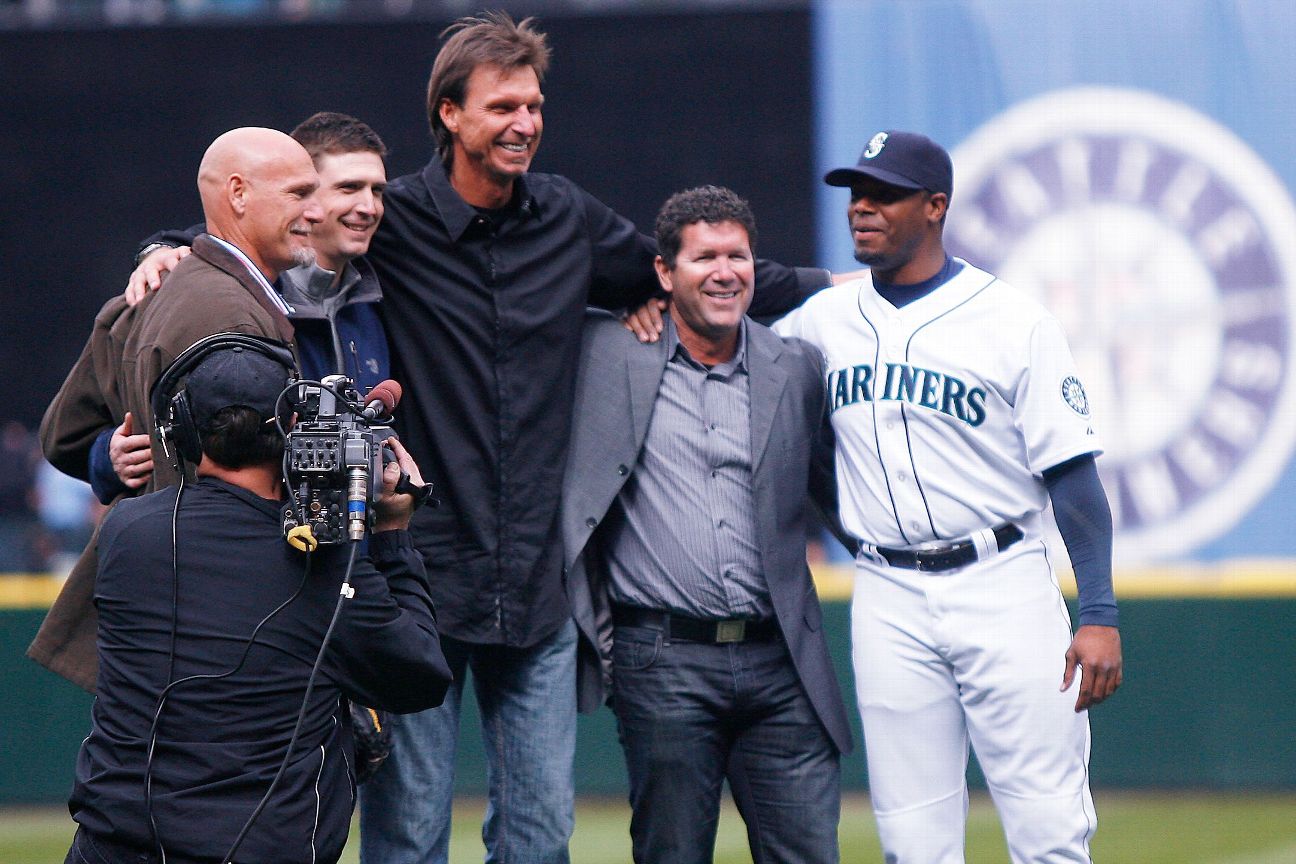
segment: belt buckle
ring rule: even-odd
[[[918,544],[911,549],[914,563],[914,569],[919,572],[933,572],[938,569],[939,561],[937,557],[951,550],[950,544],[935,539]]]
[[[723,620],[716,623],[715,643],[731,643],[744,641],[746,621],[742,619]]]

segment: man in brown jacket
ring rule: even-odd
[[[151,432],[153,420],[148,398],[153,383],[178,354],[199,339],[220,332],[239,332],[292,342],[293,329],[285,314],[290,310],[272,286],[282,270],[311,262],[310,231],[323,217],[313,196],[319,182],[309,154],[292,138],[276,130],[248,127],[225,132],[207,149],[199,168],[198,185],[208,232],[194,240],[193,253],[178,265],[168,280],[168,288],[129,308],[121,297],[110,300],[97,315],[91,338],[42,420],[41,441],[47,458],[56,467],[74,476],[87,477],[90,448],[102,429],[120,424],[129,411],[136,432]],[[30,647],[29,656],[86,689],[94,690],[96,624],[93,603],[96,538],[92,538]],[[155,435],[152,440],[153,470],[144,488],[149,491],[172,485],[179,477]]]

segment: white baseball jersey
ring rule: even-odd
[[[853,535],[877,546],[906,547],[930,541],[954,541],[1005,522],[1021,522],[1043,510],[1048,500],[1041,471],[1083,454],[1102,452],[1090,421],[1089,406],[1061,326],[1042,306],[994,276],[961,261],[962,271],[923,298],[897,309],[875,292],[870,276],[824,290],[774,325],[779,335],[801,337],[825,353],[829,402],[837,444],[836,461],[842,523]]]

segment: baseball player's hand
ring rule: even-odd
[[[1077,665],[1081,670],[1081,682],[1075,709],[1077,713],[1098,704],[1113,694],[1122,682],[1122,657],[1119,630],[1115,627],[1096,625],[1085,625],[1079,627],[1065,656],[1066,664],[1060,690],[1065,691],[1070,687],[1074,679]]]
[[[151,291],[156,291],[160,286],[165,275],[173,269],[182,259],[190,254],[191,249],[187,246],[160,248],[152,252],[142,260],[130,276],[124,296],[130,306],[136,305]]]
[[[649,300],[637,309],[629,311],[622,319],[624,326],[634,334],[642,343],[655,343],[664,329],[662,313],[668,308],[669,304],[667,300],[662,298],[654,298]]]
[[[133,434],[133,419],[131,413],[127,412],[121,425],[115,429],[110,438],[109,453],[113,470],[125,486],[131,489],[138,489],[146,485],[153,471],[153,462],[149,436],[147,433]]]

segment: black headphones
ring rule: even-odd
[[[176,393],[177,385],[208,356],[219,351],[240,348],[256,351],[284,367],[287,373],[285,384],[299,377],[291,347],[284,342],[247,334],[223,332],[200,339],[177,356],[151,387],[149,399],[158,438],[177,470],[183,471],[183,463],[198,464],[202,456],[200,435],[195,422],[186,390],[182,388]]]

